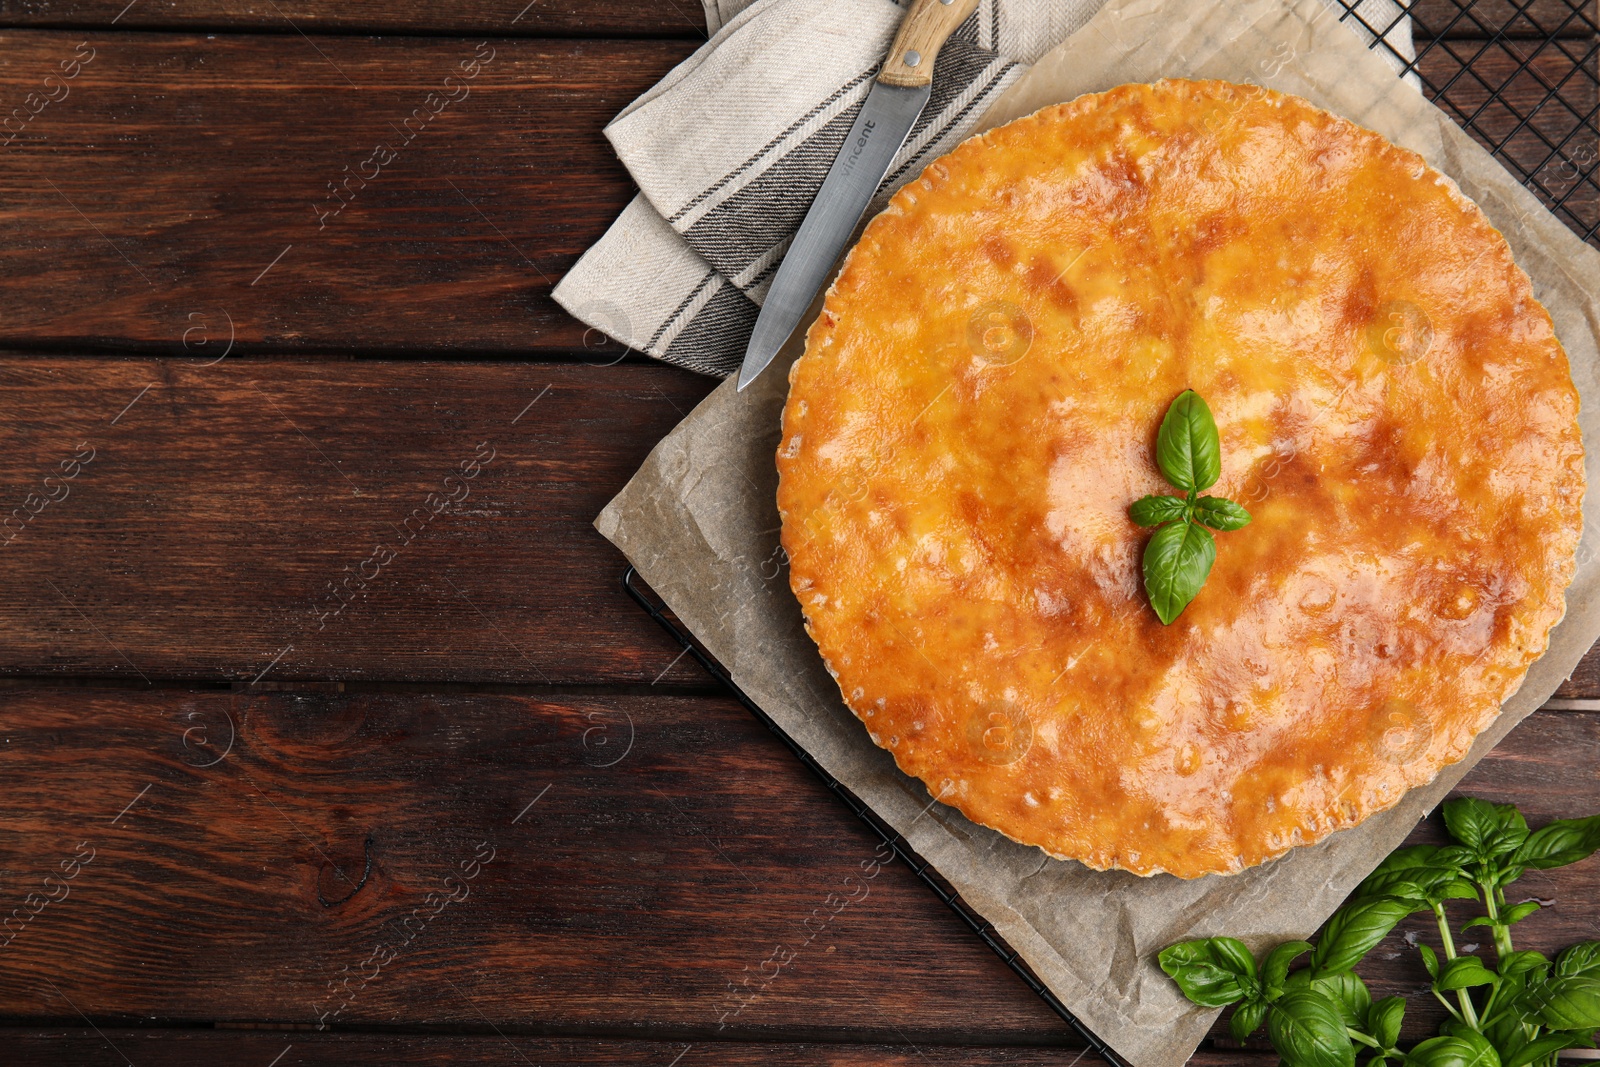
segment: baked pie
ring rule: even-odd
[[[1545,648],[1573,572],[1585,478],[1575,388],[1549,316],[1484,213],[1418,155],[1293,96],[1214,80],[1127,85],[1044,110],[967,141],[897,193],[850,253],[791,373],[778,458],[782,537],[809,632],[869,736],[940,800],[1014,839],[1093,867],[1186,877],[1238,871],[1357,823],[1462,757]],[[1248,507],[1254,521],[1222,539],[1209,581],[1171,626],[1160,623],[1141,586],[1140,551],[1151,533],[1129,520],[1129,504],[1167,488],[1152,457],[1160,417],[1183,389],[1197,390],[1214,411],[1223,449],[1217,493]]]

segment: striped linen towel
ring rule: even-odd
[[[641,192],[558,284],[552,295],[571,315],[630,348],[699,372],[724,377],[737,370],[768,285],[866,96],[904,11],[891,0],[703,0],[711,39],[615,118],[604,131]],[[983,0],[937,56],[931,98],[890,168],[867,217],[929,162],[956,146],[990,106],[1034,61],[1088,21],[1105,0]],[[1361,23],[1388,28],[1385,39],[1401,56],[1413,54],[1409,21],[1395,0],[1361,0],[1349,24],[1371,41]],[[1347,12],[1340,0],[1325,0],[1339,15]]]

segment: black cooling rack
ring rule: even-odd
[[[1332,0],[1346,22],[1366,31],[1374,47],[1384,51],[1419,81],[1425,94],[1464,128],[1565,223],[1590,244],[1600,247],[1600,70],[1600,21],[1595,0],[1415,0],[1409,11],[1384,20],[1374,16],[1376,9],[1393,7],[1370,0]],[[1406,53],[1408,17],[1415,56]]]
[[[1428,97],[1459,123],[1566,224],[1591,244],[1600,248],[1600,26],[1594,0],[1418,0],[1405,12],[1380,20],[1373,11],[1388,6],[1372,0],[1328,0],[1343,13],[1340,18],[1365,30],[1373,48],[1384,49],[1401,68],[1401,76],[1414,78]],[[726,671],[651,594],[631,566],[621,579],[628,594],[765,725],[913,870],[916,875],[1110,1065],[1124,1067],[1115,1054],[1060,1001],[983,917],[972,910],[938,873],[886,822],[823,768],[732,681]],[[1406,49],[1408,17],[1412,48]]]

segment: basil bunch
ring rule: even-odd
[[[1245,945],[1234,938],[1211,938],[1174,944],[1160,953],[1159,964],[1192,1002],[1209,1007],[1237,1004],[1229,1024],[1233,1036],[1242,1042],[1265,1022],[1269,1039],[1289,1067],[1352,1067],[1359,1046],[1367,1067],[1383,1067],[1390,1059],[1405,1067],[1553,1067],[1560,1049],[1594,1046],[1593,1035],[1600,1027],[1600,940],[1566,948],[1553,962],[1538,952],[1513,950],[1510,927],[1541,908],[1535,900],[1508,906],[1505,888],[1529,869],[1549,869],[1582,860],[1600,848],[1600,817],[1555,821],[1532,833],[1516,807],[1459,797],[1443,805],[1444,821],[1455,844],[1404,848],[1390,855],[1328,920],[1315,944],[1298,940],[1275,947],[1259,965]],[[1426,943],[1418,946],[1432,981],[1432,993],[1450,1013],[1437,1035],[1402,1053],[1397,1047],[1406,1001],[1398,995],[1375,1001],[1352,968],[1405,917],[1431,910],[1437,923],[1444,958]],[[1496,956],[1494,965],[1457,951],[1443,904],[1455,899],[1478,901],[1484,911],[1461,928],[1490,928]],[[1309,952],[1308,965],[1290,972],[1290,963]]]
[[[1206,580],[1215,561],[1215,541],[1207,527],[1220,531],[1238,530],[1252,519],[1244,507],[1224,498],[1198,495],[1220,478],[1220,440],[1211,410],[1194,390],[1185,390],[1172,402],[1159,428],[1156,459],[1164,478],[1187,496],[1151,495],[1138,500],[1129,509],[1130,518],[1139,525],[1160,527],[1145,547],[1142,571],[1147,595],[1163,624],[1170,624],[1193,599]]]

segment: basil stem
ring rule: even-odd
[[[1452,960],[1458,958],[1445,910],[1442,902],[1436,902],[1432,906],[1447,959]],[[1476,1031],[1481,1028],[1467,988],[1455,990],[1461,1007],[1460,1017]]]

